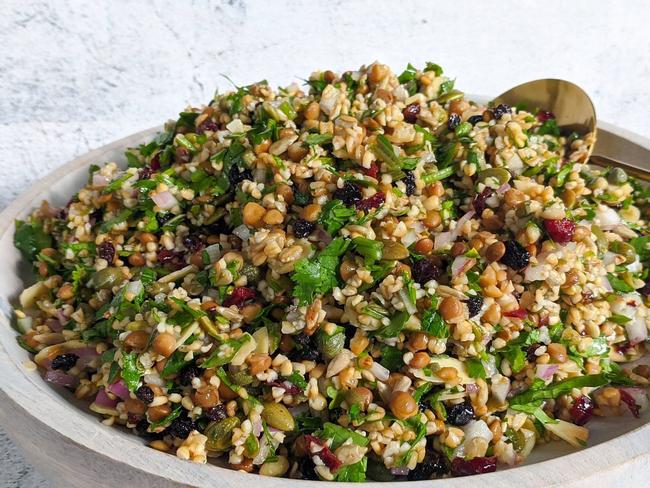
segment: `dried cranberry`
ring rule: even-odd
[[[527,316],[527,311],[523,308],[518,309],[502,313],[506,317],[523,319]]]
[[[469,401],[465,401],[465,402],[453,405],[447,408],[447,421],[455,426],[461,426],[465,425],[471,421],[474,417],[474,411],[472,406]]]
[[[440,269],[436,266],[428,259],[421,259],[414,262],[411,268],[411,273],[414,281],[422,285],[432,280],[437,279],[440,275]]]
[[[135,393],[136,397],[146,405],[150,404],[153,400],[155,396],[153,390],[149,386],[143,385],[138,388]]]
[[[483,303],[483,298],[479,295],[473,295],[475,296],[470,296],[466,303],[468,308],[470,318],[476,316],[480,311],[482,307]]]
[[[573,423],[580,426],[585,425],[592,417],[594,408],[594,404],[591,398],[587,395],[583,395],[575,400],[571,408],[570,413]]]
[[[221,421],[227,417],[227,413],[226,408],[224,404],[219,404],[214,407],[211,407],[204,410],[204,413],[207,418],[212,421]]]
[[[487,205],[486,200],[493,194],[494,190],[489,187],[485,187],[481,192],[481,193],[476,195],[472,201],[472,207],[476,213],[477,217],[480,217],[483,211]]]
[[[308,449],[311,449],[311,443],[315,443],[317,445],[322,447],[322,449],[313,455],[317,455],[329,469],[333,473],[341,467],[342,463],[327,446],[324,441],[314,436],[310,435],[304,435],[308,445]]]
[[[385,193],[379,191],[370,197],[362,200],[357,203],[356,204],[357,209],[365,211],[376,208],[380,207],[385,201]]]
[[[413,103],[404,108],[403,111],[404,120],[409,123],[414,124],[417,120],[417,116],[420,112],[421,108],[419,104]]]
[[[230,295],[223,301],[223,306],[228,307],[235,305],[239,308],[242,308],[245,302],[254,298],[255,298],[256,294],[255,290],[247,287],[235,287]]]
[[[483,120],[483,115],[476,115],[469,117],[467,120],[467,122],[473,125],[474,125]]]
[[[199,133],[203,133],[206,131],[210,131],[214,132],[218,131],[218,127],[217,123],[212,120],[208,118],[203,122],[199,125],[198,130]]]
[[[448,121],[447,126],[450,131],[453,131],[461,122],[461,118],[458,114],[454,113],[450,113]]]
[[[478,457],[468,460],[461,458],[454,458],[451,465],[451,472],[453,476],[466,476],[491,472],[495,472],[497,467],[497,459],[495,455],[490,457]]]
[[[507,104],[500,104],[495,108],[494,108],[492,112],[493,112],[494,118],[498,120],[504,115],[507,113],[510,113],[511,107]]]
[[[563,244],[571,241],[573,237],[576,226],[575,222],[566,218],[558,220],[552,220],[546,219],[543,223],[545,229],[552,240],[558,243]]]
[[[79,357],[78,355],[71,353],[66,354],[62,354],[55,357],[52,362],[51,367],[53,370],[57,370],[68,371],[73,367],[74,367]]]
[[[413,195],[416,189],[416,186],[415,177],[412,171],[405,171],[405,175],[406,175],[403,180],[402,180],[405,185],[406,189],[406,195],[409,196]]]
[[[149,166],[150,166],[151,170],[156,171],[160,169],[161,167],[160,155],[161,157],[162,152],[159,151],[151,158]]]
[[[332,195],[333,199],[337,199],[342,200],[344,204],[348,205],[352,205],[358,203],[362,198],[362,194],[360,188],[356,185],[350,182],[346,182],[342,188],[337,188]]]
[[[113,261],[115,256],[115,248],[111,242],[103,241],[97,248],[97,253],[99,257],[106,260],[110,265]]]
[[[554,119],[556,118],[554,114],[552,112],[548,111],[539,111],[536,115],[537,120],[541,122],[545,122],[550,119]]]
[[[185,266],[185,261],[182,253],[168,250],[166,249],[162,249],[158,251],[157,256],[158,261],[160,264],[167,265],[174,269],[179,269]]]
[[[369,176],[376,179],[379,171],[379,167],[377,163],[373,162],[370,167],[371,168],[362,168],[362,172],[368,176]]]
[[[640,406],[636,404],[636,402],[632,396],[624,389],[619,389],[621,401],[625,402],[632,415],[636,418],[640,418]]]
[[[530,253],[522,246],[517,241],[509,240],[504,242],[506,250],[500,261],[502,263],[517,271],[526,268],[530,261]]]
[[[413,470],[408,473],[408,481],[430,480],[435,476],[441,476],[449,472],[449,463],[446,457],[437,451],[427,449],[425,456],[422,462],[417,465]]]
[[[195,253],[202,249],[205,245],[201,238],[196,235],[189,234],[183,238],[183,244],[190,252]]]
[[[186,417],[180,417],[174,420],[168,428],[167,430],[169,434],[176,438],[181,439],[186,439],[195,427],[194,422],[190,418]]]
[[[315,227],[315,222],[310,222],[303,219],[299,219],[294,222],[293,228],[295,237],[302,238],[309,236],[313,231]]]

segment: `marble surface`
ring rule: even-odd
[[[282,2],[230,0],[224,2],[157,0],[138,1],[3,0],[0,28],[0,209],[33,181],[77,155],[138,130],[159,124],[179,112],[186,104],[207,102],[217,88],[228,89],[223,73],[240,85],[266,78],[273,85],[299,82],[316,68],[343,70],[379,59],[400,71],[409,61],[421,66],[427,59],[439,63],[457,80],[457,86],[469,93],[495,94],[519,82],[545,77],[566,78],[584,87],[594,100],[600,118],[650,137],[650,92],[646,86],[650,75],[650,38],[647,34],[650,4],[642,0],[616,2],[588,0],[446,1],[286,1]],[[0,487],[50,487],[46,478],[29,467],[8,438],[0,431]]]

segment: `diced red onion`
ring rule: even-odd
[[[560,365],[554,364],[538,364],[536,367],[536,377],[540,378],[545,381],[552,378]]]
[[[117,399],[110,399],[106,393],[104,388],[100,388],[97,393],[94,403],[101,407],[110,408],[115,408],[119,400]]]
[[[461,275],[465,273],[475,265],[476,259],[468,258],[462,255],[456,257],[452,263],[451,267],[451,271],[452,277]]]
[[[63,328],[62,324],[61,323],[58,319],[53,319],[51,318],[46,320],[45,324],[54,332],[61,332]]]
[[[458,221],[454,229],[448,232],[443,232],[435,236],[434,241],[434,250],[437,250],[443,248],[452,243],[456,240],[462,229],[467,221],[471,220],[475,214],[475,210],[470,210],[462,216]]]
[[[390,375],[390,371],[375,360],[369,370],[379,381],[387,381]]]
[[[168,191],[163,191],[152,195],[152,199],[156,205],[162,209],[167,210],[171,209],[178,203],[172,194]]]
[[[648,332],[645,320],[637,314],[635,314],[634,319],[626,323],[625,326],[629,341],[633,344],[637,344],[645,341],[648,336]]]
[[[108,391],[123,400],[127,400],[130,396],[129,391],[124,381],[121,379],[116,382],[112,384],[107,387]]]
[[[475,383],[468,383],[465,387],[466,392],[471,394],[473,393],[477,393],[480,389],[480,387]]]
[[[60,370],[47,370],[44,375],[44,380],[57,385],[62,386],[69,387],[73,388],[77,386],[79,382],[79,378],[75,376],[71,375]]]
[[[638,408],[638,410],[645,410],[648,406],[649,402],[648,397],[646,393],[643,389],[635,387],[627,387],[623,388],[618,389],[628,395],[634,402]]]
[[[81,358],[87,358],[85,357],[92,358],[99,356],[95,347],[89,347],[85,347],[75,348],[69,350],[66,352],[75,354]]]
[[[107,186],[108,182],[107,178],[99,173],[100,172],[95,172],[92,178],[92,182],[93,186],[98,187],[102,187]]]
[[[509,183],[505,183],[496,190],[496,193],[501,194],[505,193],[507,190],[511,188],[511,187]]]

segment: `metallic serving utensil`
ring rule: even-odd
[[[593,131],[597,137],[597,121],[595,109],[592,101],[585,91],[575,84],[565,80],[555,79],[540,79],[515,86],[494,99],[494,104],[505,103],[512,106],[519,104],[525,104],[529,110],[541,109],[551,112],[555,115],[558,125],[568,131],[575,131],[580,134],[585,134]],[[626,141],[624,148],[616,138],[615,140],[604,133],[602,139],[596,137],[597,142],[590,152],[596,152],[589,157],[591,163],[601,166],[609,167],[613,166],[622,168],[630,174],[643,180],[650,181],[650,173],[643,149]]]

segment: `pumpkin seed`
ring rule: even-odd
[[[205,434],[207,436],[206,447],[208,450],[221,452],[226,451],[232,446],[232,434],[234,429],[240,426],[240,420],[236,417],[229,417],[220,421],[211,423],[206,429]]]
[[[293,417],[287,408],[282,404],[274,402],[264,403],[264,409],[261,415],[264,420],[272,427],[286,432],[295,430],[295,422]]]
[[[409,252],[407,248],[402,244],[398,242],[389,240],[382,240],[384,246],[382,254],[382,260],[400,260],[405,259],[409,256]]]
[[[109,267],[96,272],[92,278],[92,286],[97,289],[108,289],[120,284],[125,278],[120,268],[113,267]]]
[[[510,172],[504,168],[488,168],[478,173],[477,177],[479,182],[485,183],[489,180],[496,180],[499,186],[506,184],[510,180],[511,176]]]

